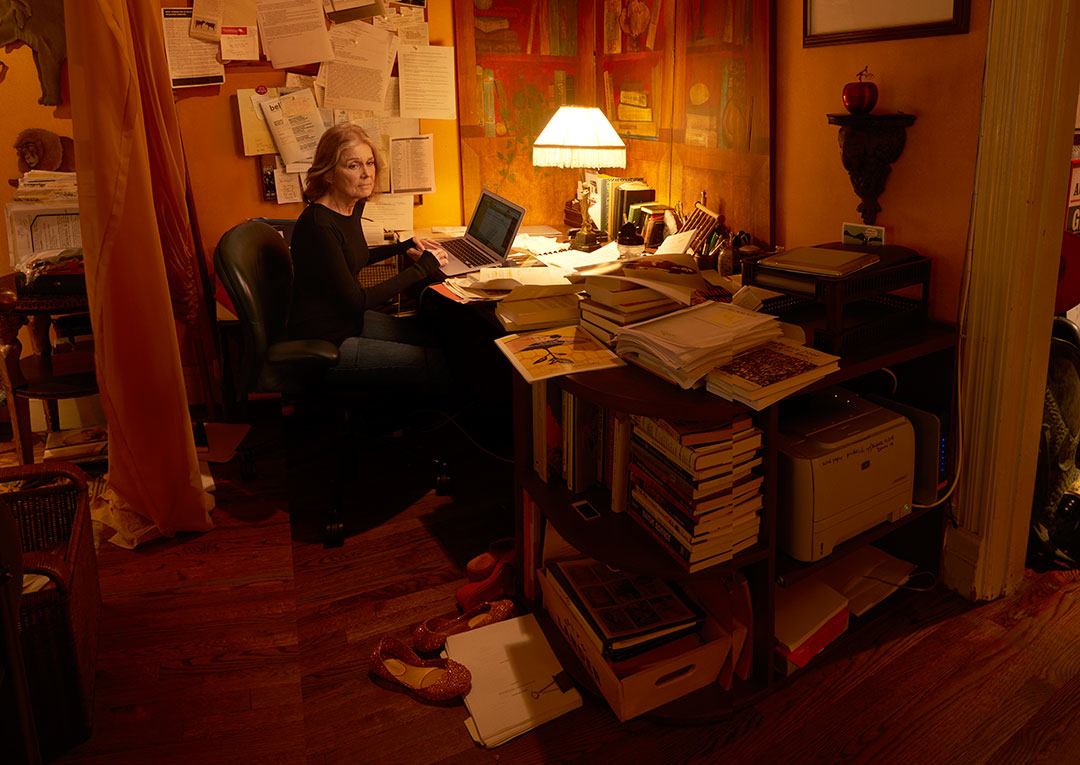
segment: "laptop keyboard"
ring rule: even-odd
[[[440,243],[445,249],[453,254],[463,263],[468,266],[481,266],[488,265],[495,262],[492,258],[470,247],[466,241],[461,239],[445,240]]]

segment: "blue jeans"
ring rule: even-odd
[[[370,389],[393,395],[398,393],[434,396],[433,404],[444,395],[447,382],[446,366],[442,351],[436,346],[436,341],[427,330],[419,316],[396,317],[370,310],[365,312],[363,328],[360,337],[349,337],[339,346],[340,356],[338,364],[327,372],[327,382],[335,387]]]

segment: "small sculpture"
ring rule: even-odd
[[[17,154],[17,164],[20,174],[33,170],[71,172],[75,170],[74,148],[72,139],[41,128],[27,128],[18,133],[14,146]],[[18,179],[9,179],[9,184],[18,187]]]
[[[63,0],[0,0],[0,46],[7,46],[21,41],[32,49],[34,62],[37,68],[42,94],[38,100],[39,104],[54,106],[62,103],[61,90],[61,66],[66,57],[66,44]]]
[[[650,6],[642,0],[627,0],[620,14],[620,27],[632,43],[636,44],[638,38],[648,30],[651,14]]]

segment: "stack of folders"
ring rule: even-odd
[[[619,329],[615,349],[619,356],[685,389],[700,386],[711,369],[728,363],[738,354],[778,338],[782,333],[777,317],[748,310],[732,304],[706,302],[653,319]]]
[[[693,444],[684,443],[679,428],[664,420],[633,415],[629,468],[629,492],[627,508],[631,516],[687,571],[694,572],[729,560],[758,542],[763,501],[761,491],[762,477],[754,470],[762,464],[762,431],[753,426],[749,416],[742,416],[709,431],[686,432]]]
[[[582,705],[580,693],[573,687],[533,615],[527,615],[450,636],[446,639],[445,656],[467,666],[472,676],[471,688],[463,697],[470,716],[465,725],[475,741],[488,748],[492,748]]]
[[[761,410],[838,370],[839,357],[808,347],[788,338],[779,338],[774,341],[739,354],[729,363],[711,370],[706,377],[706,387],[709,392],[729,400],[741,402],[756,410]]]
[[[583,633],[619,675],[619,668],[636,671],[652,652],[667,654],[665,647],[676,642],[680,650],[688,650],[700,644],[699,631],[704,622],[704,611],[674,582],[647,576],[628,574],[587,557],[549,562],[547,567],[548,581],[574,617],[584,628]]]
[[[777,590],[776,603],[777,668],[784,674],[790,674],[808,663],[846,630],[851,616],[861,616],[908,582],[915,568],[914,564],[895,557],[872,545],[867,545],[825,566],[806,579]]]
[[[674,311],[681,305],[656,290],[623,279],[601,276],[587,276],[584,285],[588,297],[580,302],[580,322],[582,327],[596,338],[610,347],[614,347],[616,333],[627,325]]]

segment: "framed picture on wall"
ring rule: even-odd
[[[896,2],[892,0],[804,0],[804,25],[803,46],[807,47],[966,33],[969,26],[970,0],[919,0],[915,2]]]

